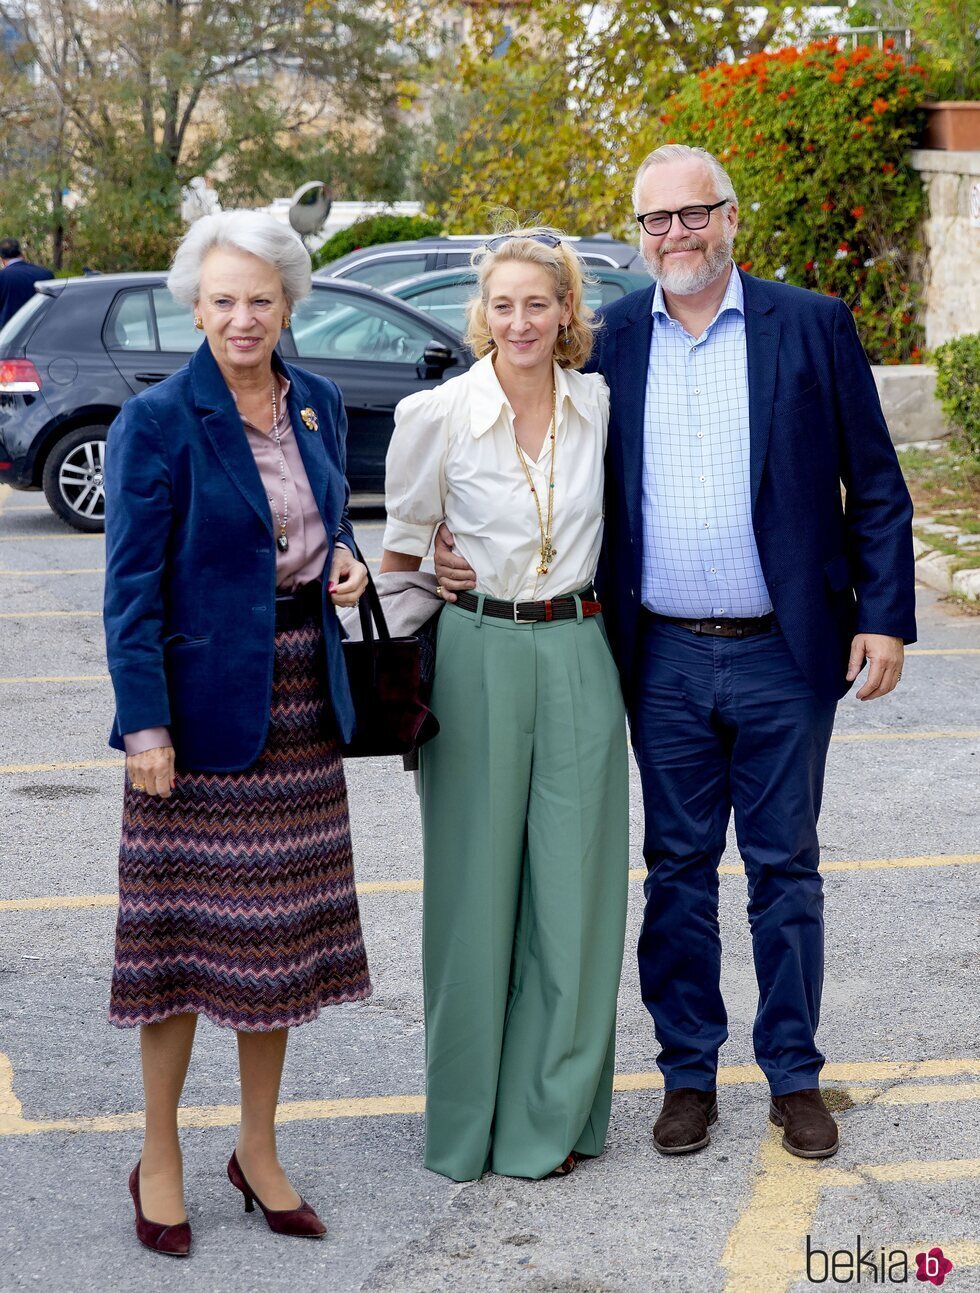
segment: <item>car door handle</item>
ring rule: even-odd
[[[153,384],[164,380],[171,374],[167,373],[144,373],[134,373],[135,380],[146,383]]]

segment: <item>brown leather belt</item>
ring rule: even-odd
[[[322,582],[316,579],[289,592],[277,592],[275,600],[275,627],[277,632],[281,632],[301,628],[312,622],[320,623],[322,611]]]
[[[526,623],[541,623],[578,618],[576,598],[572,596],[563,596],[556,599],[526,602],[510,602],[486,597],[483,602],[483,613],[486,617],[507,619],[519,624]],[[583,618],[587,618],[601,613],[601,604],[594,599],[594,591],[590,586],[580,594]],[[469,592],[460,592],[457,596],[457,605],[466,610],[476,612],[479,607],[479,596]]]
[[[776,618],[774,613],[755,618],[702,619],[698,620],[678,618],[651,613],[653,619],[680,627],[696,634],[729,638],[739,638],[767,633],[776,627]]]

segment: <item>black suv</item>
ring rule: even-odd
[[[167,289],[165,273],[132,273],[40,282],[34,296],[0,331],[0,481],[19,489],[42,489],[53,511],[76,529],[96,532],[104,528],[103,462],[106,430],[128,398],[181,368],[202,340],[188,308],[175,302]],[[283,333],[279,347],[285,359],[338,382],[348,415],[348,475],[353,492],[377,496],[383,491],[385,455],[393,427],[393,408],[402,397],[463,371],[473,361],[457,332],[406,304],[358,283],[315,281],[313,293],[293,310],[291,328]]]
[[[478,236],[470,235],[431,236],[417,240],[367,246],[342,256],[316,271],[315,278],[321,281],[340,278],[362,282],[378,288],[386,288],[396,281],[436,270],[469,268],[473,251],[483,246],[492,234]],[[601,235],[567,239],[587,265],[646,273],[646,268],[636,246]]]

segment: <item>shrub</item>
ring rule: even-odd
[[[312,257],[314,268],[320,268],[359,248],[388,242],[407,241],[442,233],[441,221],[429,217],[383,214],[358,221],[328,238]]]
[[[908,65],[889,48],[879,51],[863,45],[844,53],[833,38],[717,66],[687,79],[664,106],[662,140],[699,145],[718,156],[730,174],[740,199],[736,258],[744,269],[843,298],[851,308],[870,359],[878,363],[920,362],[922,335],[917,319],[916,261],[919,251],[918,228],[925,204],[921,181],[905,160],[920,127],[924,72],[917,64]]]
[[[936,391],[947,419],[964,434],[973,454],[980,459],[980,383],[977,378],[980,373],[980,334],[970,334],[948,340],[932,352],[937,371]]]

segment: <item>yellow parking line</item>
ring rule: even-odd
[[[0,765],[0,774],[17,774],[69,770],[82,770],[120,766],[126,761],[122,758],[81,761],[53,762],[30,764],[20,764]]]
[[[916,856],[894,858],[854,860],[827,860],[820,862],[821,873],[836,872],[871,871],[891,869],[926,868],[978,864],[980,860],[980,854]],[[739,864],[721,864],[718,869],[720,875],[744,875],[744,867]],[[629,873],[632,880],[644,880],[647,874],[646,868],[632,868]]]
[[[918,857],[836,862],[824,864],[822,870],[855,871],[901,868],[949,866],[980,863],[980,854]],[[114,906],[116,902],[115,894],[94,894],[90,895],[56,895],[0,900],[0,911],[54,910],[59,909]],[[356,886],[358,894],[403,893],[421,893],[423,886],[421,879],[361,882]],[[718,870],[725,875],[744,875],[742,868],[736,865],[723,865]],[[630,880],[639,881],[646,877],[646,869],[636,868],[629,871]],[[117,766],[115,761],[107,760],[103,766]],[[48,768],[56,765],[34,765]],[[64,766],[93,766],[89,765],[59,765]]]
[[[928,740],[951,739],[974,739],[980,736],[980,729],[951,729],[949,730],[898,731],[890,732],[834,734],[832,740],[838,742]]]
[[[105,573],[105,567],[97,567],[95,568],[60,569],[39,569],[31,570],[9,569],[0,569],[0,576],[28,576],[101,574]]]
[[[118,900],[117,894],[113,893],[106,894],[50,896],[29,898],[0,900],[0,912],[10,911],[54,910],[116,907]]]
[[[907,648],[904,655],[980,655],[980,648]]]
[[[104,540],[104,535],[99,532],[83,532],[77,531],[71,532],[67,531],[63,534],[30,534],[0,535],[0,542],[23,542],[83,540]]]
[[[35,684],[68,683],[100,681],[109,681],[108,673],[90,675],[61,675],[39,676],[14,676],[0,677],[0,685],[11,684]]]
[[[822,1190],[866,1187],[869,1181],[933,1183],[980,1179],[980,1159],[932,1161],[921,1160],[889,1164],[866,1164],[849,1171],[791,1157],[781,1148],[779,1132],[769,1127],[761,1145],[751,1199],[729,1234],[721,1264],[728,1274],[724,1293],[757,1293],[761,1287],[768,1293],[784,1293],[805,1274],[805,1239],[812,1229]],[[980,1264],[980,1244],[937,1236],[917,1244],[885,1244],[886,1250],[908,1252],[913,1268],[915,1254],[938,1243],[957,1269]]]
[[[422,880],[402,880],[400,881],[379,881],[358,883],[355,888],[359,894],[381,893],[388,892],[399,892],[414,893],[422,891]]]
[[[823,1168],[813,1175],[819,1164],[789,1158],[774,1136],[762,1144],[763,1176],[768,1174],[780,1197],[788,1192],[786,1187],[797,1188],[797,1175],[811,1174],[815,1209],[817,1192],[827,1185],[860,1184],[873,1172],[882,1180],[924,1179],[933,1180],[967,1179],[980,1174],[980,1160],[968,1160],[966,1166],[953,1160],[946,1163],[894,1164],[876,1168],[859,1168],[853,1173]],[[39,1120],[24,1119],[22,1106],[14,1091],[14,1072],[8,1056],[0,1052],[0,1136],[26,1135],[53,1132],[117,1132],[141,1129],[144,1114],[138,1111],[102,1116]],[[347,1118],[416,1115],[424,1113],[424,1097],[418,1094],[283,1102],[277,1110],[278,1122],[313,1121]],[[953,1072],[965,1064],[980,1070],[980,1061],[954,1060],[899,1064],[860,1063],[856,1065],[825,1066],[823,1077],[832,1081],[832,1069],[859,1070],[881,1081],[897,1068],[905,1078],[916,1078],[924,1067],[945,1066]],[[181,1127],[210,1128],[234,1125],[239,1119],[239,1106],[232,1105],[181,1107],[178,1116]],[[634,1092],[659,1088],[660,1074],[623,1074],[616,1077],[614,1086],[618,1092]],[[719,1073],[719,1085],[766,1082],[761,1073],[752,1065],[722,1069]],[[759,1286],[745,1286],[747,1293],[755,1293]],[[917,1166],[922,1174],[915,1177],[913,1168]],[[744,1213],[735,1230],[746,1220]]]
[[[0,619],[102,619],[102,610],[3,610],[0,614]]]
[[[909,1105],[980,1100],[980,1081],[966,1083],[922,1084],[914,1086],[899,1086],[876,1091],[855,1087],[849,1093],[856,1103],[873,1103],[877,1105]]]

